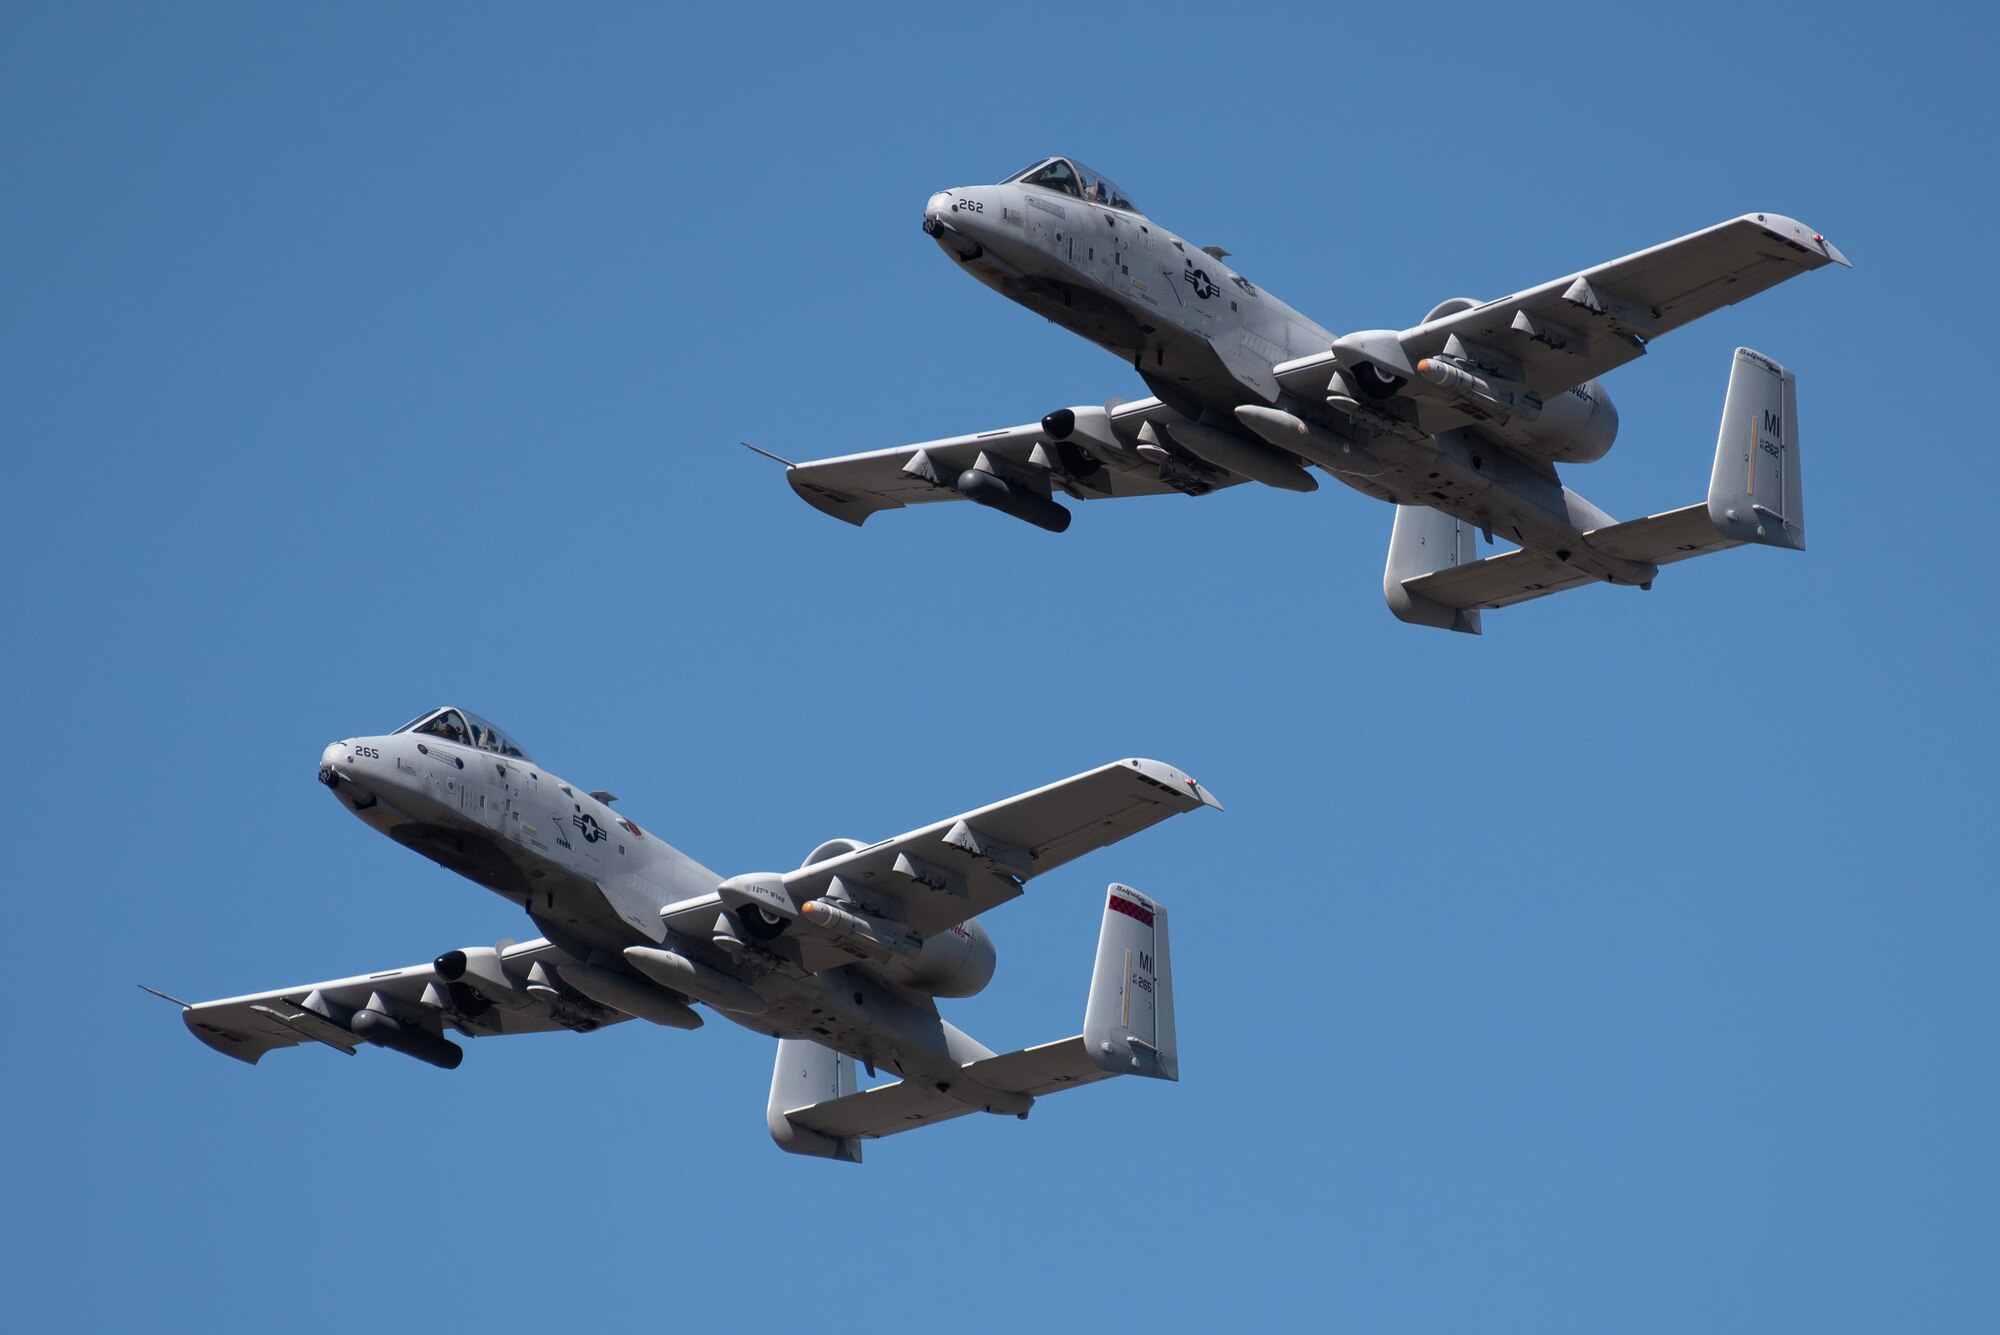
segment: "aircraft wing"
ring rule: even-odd
[[[544,939],[515,945],[469,949],[475,968],[457,981],[444,980],[432,963],[183,1006],[183,1021],[196,1038],[221,1053],[254,1065],[268,1051],[316,1042],[351,1055],[366,1042],[350,1026],[350,1016],[370,1008],[439,1042],[446,1025],[467,1037],[600,1027],[629,1017],[569,993],[550,1004],[506,985],[508,975],[533,981],[539,964],[551,969],[566,958]],[[486,960],[504,961],[504,971],[478,967]]]
[[[880,901],[921,937],[930,936],[1020,895],[1024,880],[1145,829],[1178,813],[1220,804],[1193,778],[1159,761],[1129,758],[786,874],[783,885],[795,903],[824,895],[837,877],[855,899]]]
[[[1394,335],[1409,367],[1421,358],[1446,352],[1450,340],[1512,360],[1521,380],[1544,400],[1636,359],[1655,338],[1799,274],[1831,264],[1852,267],[1838,249],[1803,223],[1775,214],[1749,214],[1493,301],[1450,312]],[[1337,351],[1287,363],[1276,370],[1280,382],[1294,391],[1320,393],[1344,353]],[[1366,361],[1358,335],[1346,356]]]
[[[858,526],[875,513],[911,505],[966,499],[954,486],[960,474],[977,466],[1013,481],[1024,481],[1044,496],[1056,490],[1078,500],[1171,493],[1189,488],[1169,482],[1155,464],[1135,462],[1124,468],[1107,465],[1069,445],[1053,441],[1038,422],[991,431],[788,465],[787,480],[801,498],[826,514]],[[1109,415],[1116,428],[1135,434],[1146,421],[1179,419],[1157,399],[1150,398],[1115,407]],[[1211,468],[1199,478],[1203,492],[1244,480],[1232,474]]]

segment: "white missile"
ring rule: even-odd
[[[1421,378],[1447,392],[1505,415],[1519,415],[1532,419],[1539,414],[1541,404],[1525,386],[1514,382],[1481,376],[1438,358],[1425,358],[1417,362],[1415,369]]]
[[[801,912],[811,923],[839,939],[853,940],[884,955],[914,956],[922,951],[922,943],[867,915],[843,908],[823,899],[815,899],[803,904]]]
[[[1329,471],[1374,477],[1384,469],[1380,461],[1365,448],[1285,411],[1254,405],[1243,405],[1234,410],[1238,420],[1260,437],[1277,447],[1299,455]]]
[[[1170,425],[1167,429],[1178,444],[1210,463],[1264,484],[1295,492],[1313,492],[1319,487],[1316,479],[1292,462],[1289,456],[1220,429],[1200,424],[1183,422]]]

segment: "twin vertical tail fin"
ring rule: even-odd
[[[1101,1069],[1111,1074],[1135,1074],[1170,1080],[1179,1079],[1166,909],[1132,888],[1114,883],[1109,887],[1087,1007],[1082,1038],[1091,1060]]]
[[[1720,535],[1735,542],[1761,544],[1801,550],[1806,546],[1797,427],[1796,378],[1790,371],[1749,348],[1736,349],[1708,496],[1708,516]]]
[[[1419,582],[1428,576],[1477,562],[1477,530],[1464,520],[1428,506],[1398,504],[1384,577],[1384,598],[1395,617],[1406,622],[1477,635],[1482,632],[1479,608],[1426,596]]]
[[[861,1163],[862,1151],[859,1138],[831,1134],[804,1126],[787,1116],[788,1111],[826,1104],[856,1094],[855,1061],[850,1057],[806,1039],[780,1039],[767,1110],[767,1126],[778,1147],[793,1154]]]

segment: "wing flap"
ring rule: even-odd
[[[1180,813],[1219,803],[1193,778],[1156,760],[1133,759],[1116,762],[787,874],[783,884],[796,903],[820,897],[837,877],[851,894],[880,896],[898,906],[912,931],[925,938],[1020,895],[1023,881]]]

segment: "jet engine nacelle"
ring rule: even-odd
[[[1539,413],[1523,427],[1527,440],[1522,450],[1554,462],[1585,463],[1601,459],[1613,445],[1619,428],[1619,415],[1606,390],[1594,379],[1545,399]]]
[[[753,940],[770,941],[783,934],[796,919],[798,911],[790,893],[785,889],[783,875],[775,873],[753,873],[729,878],[716,888],[736,928]],[[833,843],[845,843],[850,841],[829,841]]]
[[[998,960],[993,941],[975,918],[927,938],[917,955],[873,966],[886,978],[931,996],[957,998],[973,996],[984,989],[992,979]]]
[[[810,852],[800,864],[801,868],[807,867],[868,847],[868,842],[849,838],[836,838],[825,841]]]
[[[1491,378],[1487,373],[1465,367],[1447,358],[1423,358],[1411,364],[1396,331],[1370,330],[1344,336],[1332,345],[1339,366],[1329,387],[1330,395],[1379,405],[1397,397],[1418,394],[1466,401],[1495,424],[1496,432],[1518,451],[1553,462],[1584,463],[1603,458],[1615,440],[1620,419],[1608,394],[1595,379],[1538,401],[1525,385]],[[1439,306],[1429,319],[1451,314],[1471,304],[1467,298],[1455,298]]]

